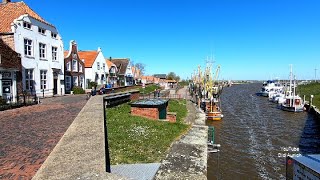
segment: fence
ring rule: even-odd
[[[18,95],[20,96],[12,97],[8,97],[6,98],[0,97],[0,111],[5,111],[3,110],[18,108],[23,106],[27,106],[31,105],[38,104],[38,97],[34,95]]]

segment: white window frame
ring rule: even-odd
[[[72,71],[74,72],[78,72],[78,61],[74,59],[72,61]]]
[[[31,24],[31,23],[24,21],[23,22],[23,27],[26,29],[31,30],[32,25]]]
[[[39,43],[39,58],[42,59],[46,59],[46,44],[42,43]]]
[[[58,52],[57,54],[58,47],[52,46],[52,61],[57,61],[58,59]]]
[[[33,41],[31,39],[25,38],[24,39],[24,52],[25,56],[33,56]]]
[[[31,91],[34,87],[33,88],[34,84],[34,69],[25,69],[25,89]]]
[[[79,86],[83,88],[84,88],[84,76],[80,76],[79,82],[80,82]]]
[[[105,72],[105,63],[103,63],[103,69]]]
[[[81,63],[79,63],[79,72],[83,72],[83,67]]]
[[[73,83],[72,81],[73,85],[74,86],[78,86],[78,76],[73,76]]]
[[[48,88],[47,85],[47,70],[40,70],[40,88],[43,90]]]
[[[57,39],[57,33],[51,32],[51,37],[55,39]]]
[[[66,76],[65,82],[66,90],[71,90],[71,76]]]
[[[97,62],[97,70],[100,70],[100,62]]]
[[[46,29],[39,27],[38,28],[38,33],[42,35],[45,35]]]
[[[71,62],[69,60],[66,65],[66,67],[67,69],[65,70],[70,71],[71,71]]]

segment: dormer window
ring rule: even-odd
[[[31,29],[31,23],[25,22],[23,22],[23,27],[27,29]]]
[[[45,35],[46,30],[42,28],[38,27],[38,32],[43,35]]]
[[[57,33],[51,32],[51,37],[55,39],[57,38]]]

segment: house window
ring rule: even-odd
[[[46,30],[42,28],[38,27],[38,32],[43,35],[45,35]]]
[[[79,72],[83,72],[83,68],[81,64],[79,62]]]
[[[97,62],[97,70],[100,70],[100,64],[101,63]]]
[[[26,81],[25,83],[26,85],[26,90],[32,90],[33,88],[34,83],[32,82],[34,82],[33,79],[34,79],[33,74],[33,69],[25,69],[25,75],[26,79],[25,77]]]
[[[51,32],[51,37],[55,39],[57,38],[57,33]]]
[[[31,23],[25,22],[23,22],[23,27],[27,29],[31,29]]]
[[[66,89],[69,90],[71,90],[71,77],[70,76],[66,76],[66,82],[65,80],[66,85],[65,83],[66,86]]]
[[[55,61],[57,60],[57,47],[52,46],[52,60]]]
[[[26,56],[32,56],[32,40],[28,39],[24,39],[24,52]]]
[[[77,60],[72,60],[72,69],[75,73],[76,72],[78,71],[77,66]]]
[[[40,59],[45,59],[46,57],[46,44],[40,43],[39,44],[39,51]]]
[[[80,81],[78,82],[80,82],[79,86],[82,87],[83,87],[84,80],[84,76],[80,76]]]
[[[105,70],[105,63],[103,63],[103,70]]]
[[[40,70],[40,80],[41,84],[39,85],[41,85],[41,89],[47,89],[47,70]]]
[[[71,62],[67,62],[66,66],[66,70],[69,71],[71,71]]]
[[[73,76],[73,86],[78,86],[78,76]]]

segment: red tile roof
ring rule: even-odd
[[[98,52],[96,51],[78,51],[78,54],[80,58],[80,60],[84,59],[85,61],[85,68],[91,68],[94,62],[98,55]]]
[[[112,66],[116,67],[116,65],[106,58],[107,59],[105,59],[109,70]]]
[[[9,2],[7,3],[1,3],[0,6],[0,15],[1,19],[0,22],[0,33],[4,33],[11,32],[11,23],[16,19],[23,15],[27,14],[35,19],[40,21],[51,26],[54,26],[48,23],[41,17],[35,12],[27,5],[23,2]]]
[[[66,58],[69,52],[70,51],[64,51],[64,58]]]

